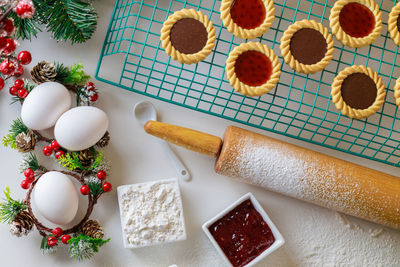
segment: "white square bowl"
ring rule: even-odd
[[[183,211],[182,199],[179,186],[178,179],[176,178],[169,179],[159,180],[154,181],[134,184],[126,185],[119,186],[117,189],[118,201],[120,212],[120,216],[122,231],[123,243],[125,248],[132,249],[151,246],[164,244],[187,240],[186,239],[187,237],[186,232],[186,228]],[[123,208],[121,204],[122,199],[122,195],[124,192],[125,188],[127,188],[140,185],[156,183],[160,183],[161,182],[169,182],[173,184],[178,195],[179,200],[181,208],[180,216],[180,220],[182,224],[184,232],[180,239],[170,241],[154,242],[150,244],[142,245],[134,245],[129,243],[126,234],[124,230],[123,215]]]
[[[245,201],[249,199],[252,203],[254,207],[260,214],[264,220],[270,228],[274,237],[275,237],[275,242],[268,248],[258,256],[250,262],[242,267],[249,267],[254,265],[259,262],[264,258],[283,245],[285,242],[283,237],[262,207],[253,195],[249,192],[237,200],[214,217],[202,225],[203,230],[221,256],[229,266],[233,266],[210,232],[209,227],[214,223],[226,215],[240,204]]]

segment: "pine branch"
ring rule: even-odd
[[[96,178],[98,177],[92,177],[94,178],[93,180],[91,179],[86,183],[90,189],[90,193],[93,197],[97,197],[99,194],[103,192],[102,187],[102,183]],[[94,180],[95,179],[97,180]]]
[[[102,149],[100,152],[98,152],[96,151],[97,154],[95,159],[94,160],[94,161],[90,167],[89,169],[92,170],[97,168],[101,163],[103,159],[103,155],[104,153]]]
[[[74,258],[79,261],[93,257],[95,253],[99,252],[99,248],[110,241],[110,239],[105,240],[92,238],[88,236],[82,234],[70,239],[68,242],[71,245],[69,249],[70,256]]]
[[[22,19],[17,16],[16,13],[12,12],[8,16],[14,19],[15,31],[15,36],[19,39],[27,40],[31,40],[33,36],[34,37],[36,38],[38,33],[42,31],[41,30],[39,26],[39,19],[36,15],[31,19]]]
[[[25,169],[29,168],[33,170],[34,171],[39,170],[43,170],[43,171],[47,170],[40,166],[37,158],[35,154],[31,153],[24,155],[23,160],[23,161],[20,166],[20,170],[22,173]]]
[[[19,201],[12,199],[10,195],[10,191],[9,187],[6,187],[6,189],[4,192],[5,197],[4,201],[0,204],[0,222],[5,222],[10,223],[19,212],[26,209],[27,208],[25,204],[21,201]]]
[[[39,2],[35,6],[41,5],[41,9],[37,13],[48,21],[47,25],[47,29],[53,33],[53,37],[57,40],[61,40],[65,41],[69,39],[72,43],[81,43],[91,38],[96,28],[97,22],[97,15],[91,3],[79,0],[37,0],[34,2]]]
[[[64,64],[58,62],[54,62],[55,67],[57,75],[55,79],[60,82],[63,83],[64,83],[65,79],[66,81],[69,75],[70,75],[70,71],[69,71],[68,67],[65,67]]]
[[[24,132],[25,133],[27,133],[29,129],[23,122],[21,118],[16,118],[12,123],[10,127],[9,134],[10,132],[11,136],[15,138],[17,135]]]

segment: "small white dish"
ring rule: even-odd
[[[117,189],[118,201],[120,212],[120,216],[122,231],[123,243],[125,248],[131,249],[151,246],[170,243],[186,240],[187,236],[186,233],[186,229],[183,211],[182,199],[179,186],[178,179],[174,178],[170,179],[158,180],[154,181],[141,183],[126,185],[119,186]],[[177,194],[178,199],[180,206],[180,216],[179,220],[181,223],[183,230],[183,234],[178,238],[173,240],[165,241],[153,242],[148,244],[140,245],[135,245],[128,242],[127,236],[124,230],[124,221],[122,201],[122,196],[128,188],[137,187],[143,185],[150,185],[160,183],[166,183],[166,182],[172,184]]]
[[[270,228],[274,237],[275,237],[275,242],[268,248],[250,262],[242,267],[249,267],[254,265],[282,246],[285,242],[283,237],[260,204],[253,195],[249,192],[237,200],[214,217],[205,223],[203,224],[202,228],[205,233],[218,252],[228,265],[229,266],[233,266],[210,232],[209,227],[214,223],[219,220],[240,204],[249,199],[252,203],[254,207],[260,214],[264,220]]]

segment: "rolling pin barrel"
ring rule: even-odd
[[[228,127],[225,133],[222,148],[220,138],[188,129],[156,122],[149,122],[145,127],[146,132],[198,152],[214,157],[218,157],[215,164],[215,171],[220,174],[236,178],[243,182],[263,187],[263,188],[361,218],[400,230],[400,178],[326,155],[303,148],[233,126]]]

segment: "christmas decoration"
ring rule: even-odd
[[[17,118],[12,122],[8,134],[2,138],[3,145],[19,151],[24,154],[20,170],[24,177],[20,184],[21,188],[27,191],[24,201],[12,200],[8,187],[4,192],[5,197],[0,204],[0,222],[8,223],[12,234],[19,237],[30,233],[33,228],[37,229],[42,238],[41,249],[44,254],[55,252],[61,243],[68,246],[69,255],[79,261],[92,257],[109,239],[103,241],[104,233],[103,229],[97,221],[89,219],[94,206],[103,194],[110,191],[112,187],[110,183],[105,181],[109,175],[109,164],[104,160],[102,148],[108,144],[110,138],[108,132],[93,147],[80,151],[69,151],[61,146],[56,140],[43,136],[40,132],[29,128],[21,119]],[[48,227],[37,219],[31,207],[31,196],[36,184],[38,189],[51,173],[57,172],[77,180],[81,184],[80,192],[88,198],[87,211],[81,220],[75,225],[67,229],[56,227]],[[97,100],[98,94],[93,83],[88,82],[89,76],[84,73],[82,63],[67,67],[59,63],[50,63],[42,61],[32,69],[32,80],[24,79],[17,79],[9,90],[12,97],[12,103],[18,102],[23,103],[25,98],[37,84],[47,81],[55,81],[62,84],[75,95],[77,105],[93,105],[93,99]],[[50,171],[40,164],[33,150],[41,144],[42,153],[50,159],[56,160],[65,170]],[[21,0],[16,9],[21,16],[28,18],[34,10],[30,9],[28,0]],[[14,67],[14,65],[0,63],[0,72]],[[21,62],[28,63],[31,59],[25,55],[20,58]],[[35,201],[39,191],[35,190]],[[7,40],[4,45],[4,50],[7,46]],[[0,47],[2,42],[0,36]]]
[[[23,0],[15,7],[15,13],[10,14],[10,17],[14,19],[16,28],[15,31],[18,38],[31,40],[34,37],[41,31],[40,25],[45,25],[47,30],[52,32],[52,37],[57,40],[62,41],[70,40],[72,44],[85,42],[92,37],[97,25],[97,15],[92,5],[92,1],[72,0],[54,0],[50,1],[38,0],[29,1]]]
[[[101,148],[107,146],[110,140],[110,136],[108,130],[104,135],[98,142],[96,145]]]
[[[18,237],[23,236],[21,235],[26,235],[32,230],[33,226],[33,219],[29,212],[22,210],[16,215],[10,225],[10,232]]]
[[[97,221],[93,220],[89,220],[83,224],[81,228],[81,230],[83,234],[95,239],[101,239],[104,237],[104,233],[103,229],[99,223]]]

